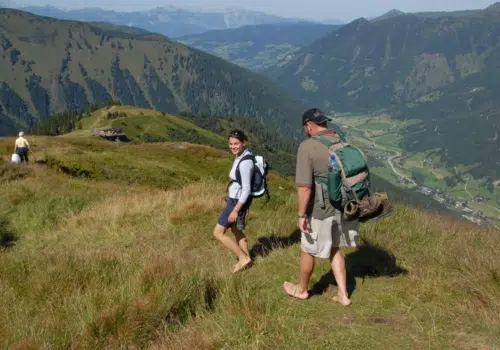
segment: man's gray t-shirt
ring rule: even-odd
[[[328,200],[328,194],[324,192],[324,197],[325,209],[321,208],[320,204],[315,195],[315,188],[314,179],[316,176],[321,177],[327,177],[328,171],[328,165],[329,155],[328,148],[319,141],[309,138],[301,143],[298,149],[297,156],[296,173],[296,177],[295,181],[297,186],[306,186],[312,188],[311,198],[306,213],[319,220],[323,220],[334,215],[336,211]],[[334,130],[325,130],[317,135],[322,136],[332,140],[338,141],[340,139]]]

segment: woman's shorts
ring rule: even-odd
[[[237,204],[239,199],[228,198],[226,200],[227,205],[218,219],[218,224],[226,228],[229,228],[233,225],[229,223],[229,217],[231,213]],[[236,228],[241,231],[245,230],[246,222],[246,216],[252,200],[250,198],[243,206],[239,212],[238,217],[236,223]]]

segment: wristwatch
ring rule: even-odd
[[[299,220],[301,218],[307,218],[308,217],[307,214],[302,214],[304,215],[298,215]]]

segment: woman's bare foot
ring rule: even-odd
[[[288,295],[299,299],[304,300],[308,299],[309,296],[307,291],[301,293],[299,290],[299,286],[289,282],[284,282],[283,286],[285,290]]]
[[[231,272],[235,273],[244,269],[250,265],[252,261],[252,259],[251,258],[247,256],[245,259],[241,260],[239,260],[237,264],[233,265],[233,271]]]
[[[338,303],[344,306],[348,306],[352,304],[351,300],[346,296],[342,296],[338,295],[332,298],[332,302],[333,301],[336,303]]]

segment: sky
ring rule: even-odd
[[[108,0],[103,7],[103,0],[20,0],[14,2],[24,5],[44,5],[49,4],[56,7],[68,9],[72,8],[95,7],[124,11],[146,10],[155,7],[172,5],[180,7],[192,7],[207,10],[218,10],[230,7],[260,11],[283,16],[321,20],[330,19],[339,19],[347,22],[360,17],[371,17],[380,15],[392,9],[398,9],[405,12],[428,11],[445,11],[469,9],[480,9],[485,8],[495,2],[494,0],[364,0],[239,0]]]

